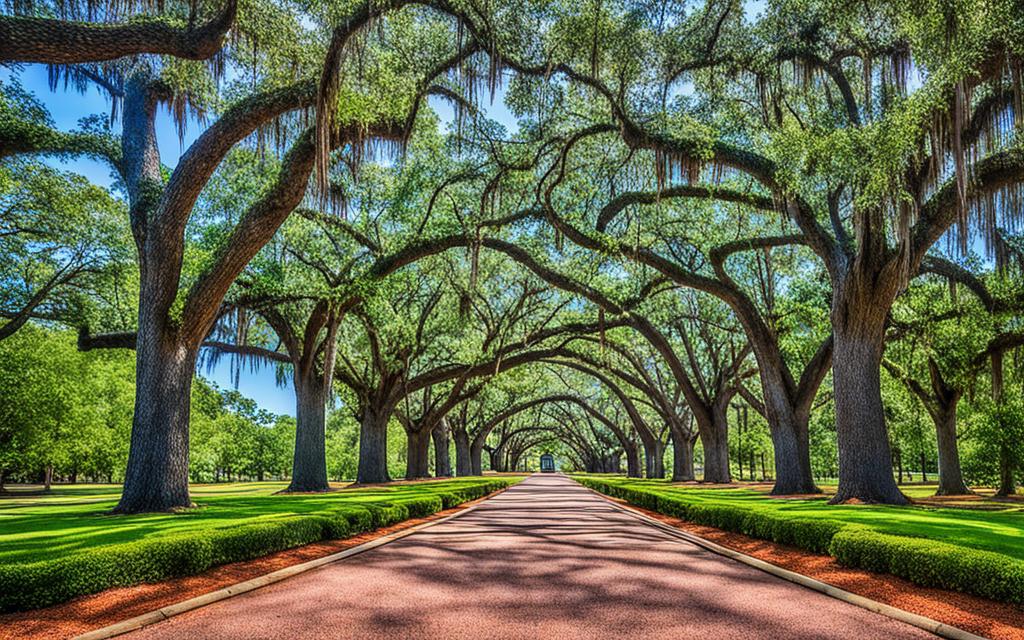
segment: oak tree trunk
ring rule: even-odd
[[[468,433],[462,429],[452,429],[452,436],[455,448],[456,466],[456,477],[472,476],[474,469],[471,454],[471,447]]]
[[[134,513],[171,510],[191,506],[188,484],[190,395],[198,348],[180,344],[175,338],[172,330],[163,330],[160,322],[149,316],[144,307],[141,311],[137,344],[136,393],[128,461],[123,492],[114,513]]]
[[[470,475],[477,476],[483,475],[482,466],[482,462],[483,442],[478,443],[474,442],[470,448],[471,471]],[[495,454],[491,452],[492,468],[495,461]]]
[[[449,477],[452,475],[449,449],[450,431],[448,424],[446,420],[442,420],[438,426],[432,431],[432,438],[434,446],[435,460],[435,477]]]
[[[644,443],[645,471],[647,478],[664,478],[665,474],[664,463],[664,445],[658,440],[653,440]]]
[[[360,430],[359,460],[357,475],[357,483],[365,484],[390,482],[387,461],[387,434],[390,412],[381,407],[368,406],[362,411]]]
[[[890,305],[865,294],[838,304],[832,313],[834,342],[833,377],[839,468],[839,482],[837,492],[830,502],[835,504],[856,500],[868,503],[907,504],[908,500],[900,491],[893,476],[892,457],[881,396],[880,370],[883,350],[885,321]]]
[[[627,466],[627,477],[634,478],[638,478],[642,477],[642,467],[640,459],[640,453],[638,447],[634,444],[630,443],[630,446],[625,447],[625,454]]]
[[[505,451],[503,447],[499,447],[489,451],[491,471],[502,472],[506,471],[506,462]],[[481,473],[477,475],[482,475],[482,467],[481,469]]]
[[[704,453],[704,468],[703,481],[714,483],[731,483],[731,474],[729,466],[728,435],[728,423],[724,407],[714,407],[711,412],[711,420],[697,419],[698,430]]]
[[[808,416],[799,416],[790,403],[782,398],[769,399],[773,394],[765,392],[765,406],[773,448],[776,478],[771,494],[776,495],[807,494],[821,493],[814,481],[810,460]],[[751,472],[752,480],[754,475],[752,467]]]
[[[406,479],[413,479],[429,477],[429,447],[431,436],[427,429],[406,429],[407,441],[407,452]]]
[[[291,492],[327,492],[329,488],[326,466],[325,422],[326,404],[326,391],[321,377],[313,371],[307,376],[296,375],[293,380],[297,406],[296,417],[296,435],[292,471],[292,478],[287,490]]]
[[[936,495],[963,495],[971,493],[963,479],[957,442],[957,428],[956,401],[950,406],[943,407],[940,415],[935,416],[938,456],[939,486]]]
[[[672,482],[678,482],[691,481],[695,479],[693,455],[693,446],[692,441],[686,434],[680,434],[673,430],[672,435],[673,457],[673,465]]]

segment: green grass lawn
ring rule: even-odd
[[[381,486],[343,489],[326,494],[273,495],[287,486],[282,482],[208,484],[191,486],[192,498],[198,508],[179,513],[131,515],[108,515],[119,497],[120,485],[79,485],[55,486],[49,495],[13,495],[0,498],[0,563],[22,563],[49,560],[114,544],[134,541],[155,536],[269,521],[290,516],[335,510],[350,505],[374,504],[430,496],[494,480],[489,476],[482,478],[450,479]],[[521,478],[509,478],[510,483]]]
[[[916,506],[901,507],[862,505],[828,505],[824,499],[786,499],[769,497],[762,491],[743,488],[703,488],[698,485],[674,484],[661,480],[643,480],[604,475],[594,477],[618,486],[648,490],[658,494],[683,497],[688,501],[711,504],[731,505],[769,511],[796,518],[820,518],[862,525],[882,533],[935,540],[966,547],[996,552],[1024,560],[1024,507],[1008,506],[999,510],[986,510]],[[912,486],[902,488],[910,497],[923,498],[934,494],[934,486]]]

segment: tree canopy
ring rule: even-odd
[[[116,446],[128,448],[121,513],[187,507],[189,477],[288,475],[292,491],[323,491],[338,473],[371,483],[432,473],[481,474],[485,450],[495,471],[518,467],[534,451],[555,451],[576,468],[658,476],[715,482],[771,477],[775,494],[816,494],[821,477],[838,477],[835,501],[906,503],[898,486],[906,465],[939,473],[941,494],[963,493],[980,480],[1012,493],[1021,477],[1022,290],[1024,201],[1024,12],[1017,0],[842,3],[835,0],[534,2],[352,0],[285,5],[258,0],[98,4],[64,1],[11,4],[0,11],[0,62],[11,72],[0,88],[0,340],[32,362],[38,331],[77,329],[79,349],[136,349],[132,423]],[[260,415],[238,397],[195,395],[195,369],[226,357],[237,373],[269,365],[296,393],[295,424]],[[77,129],[63,130],[19,78],[42,64],[60,96],[98,89],[108,98],[109,114],[84,114]],[[107,189],[65,167],[84,157],[108,164],[116,179]],[[173,162],[157,137],[163,109],[187,146]],[[11,470],[70,466],[65,461],[13,461]],[[27,438],[39,426],[12,417],[8,433]],[[393,455],[395,434],[406,440],[401,461]]]

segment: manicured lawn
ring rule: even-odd
[[[685,484],[674,484],[660,480],[641,480],[602,475],[593,477],[620,487],[643,489],[659,495],[679,496],[691,503],[729,505],[773,512],[781,516],[803,519],[826,519],[865,526],[880,533],[935,540],[966,547],[996,552],[1024,560],[1024,507],[1008,506],[999,510],[986,510],[919,506],[899,507],[863,505],[829,506],[824,499],[784,499],[769,497],[763,491],[741,488],[706,488]],[[902,489],[911,497],[923,498],[934,494],[934,486],[912,485]]]
[[[235,483],[195,485],[190,489],[197,508],[180,513],[116,516],[107,514],[115,506],[121,488],[117,485],[89,485],[55,486],[51,494],[36,496],[13,495],[0,498],[0,563],[24,563],[49,560],[114,544],[134,541],[166,534],[226,528],[299,515],[343,510],[347,507],[398,502],[449,493],[497,479],[490,477],[426,481],[382,487],[367,487],[344,489],[327,494],[273,495],[287,486],[285,482]],[[512,483],[522,478],[503,478]]]

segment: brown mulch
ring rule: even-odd
[[[882,603],[930,618],[993,640],[1024,640],[1024,608],[958,592],[920,586],[898,577],[842,567],[830,556],[815,554],[796,548],[688,522],[634,506],[628,506],[660,521],[706,539],[720,545]],[[612,499],[625,505],[624,501]]]
[[[493,494],[423,518],[406,520],[398,524],[343,539],[314,543],[276,553],[252,560],[222,565],[200,574],[176,578],[161,582],[111,589],[98,593],[77,598],[64,603],[41,609],[0,615],[0,640],[55,640],[69,638],[131,618],[136,616],[287,567],[328,555],[368,542],[383,536],[452,515],[494,495]]]

